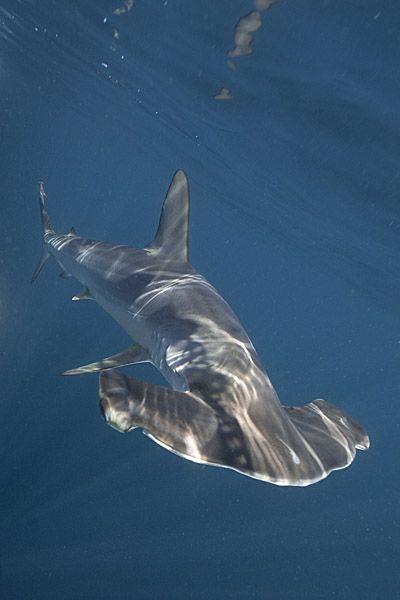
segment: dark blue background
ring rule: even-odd
[[[254,55],[236,60],[237,71],[230,70],[225,61],[237,20],[253,8],[249,0],[136,0],[131,12],[119,17],[111,13],[118,4],[107,0],[3,0],[0,10],[0,236],[1,476],[0,585],[3,600],[178,599],[182,598],[339,599],[396,598],[399,593],[399,421],[400,288],[399,117],[400,6],[396,1],[283,0],[263,14],[264,25],[254,36]],[[123,437],[105,425],[97,409],[97,377],[61,378],[61,371],[119,351],[130,343],[124,333],[92,302],[71,303],[80,284],[59,279],[57,265],[49,263],[34,286],[29,282],[41,249],[36,183],[45,179],[49,211],[57,231],[65,232],[72,226],[88,237],[142,246],[152,238],[164,195],[175,169],[184,167],[192,184],[191,260],[228,299],[249,333],[284,404],[302,404],[322,396],[355,416],[371,434],[371,450],[358,454],[352,466],[309,488],[280,488],[224,470],[195,465],[166,452],[137,431]],[[222,84],[230,87],[234,97],[230,103],[212,100]],[[150,367],[136,367],[134,374],[161,383],[162,379]]]

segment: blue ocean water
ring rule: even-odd
[[[400,597],[399,357],[400,353],[399,62],[400,7],[395,1],[282,0],[261,13],[262,23],[252,42],[253,53],[227,60],[239,19],[254,9],[252,1],[124,0],[3,0],[0,7],[0,76],[1,252],[0,257],[1,407],[0,593],[3,600],[180,599],[367,599]],[[136,431],[124,436],[106,426],[98,411],[98,377],[61,378],[61,371],[120,351],[130,343],[124,332],[92,302],[70,302],[80,284],[59,278],[57,264],[49,262],[34,286],[29,282],[40,252],[40,226],[37,203],[38,180],[45,180],[50,216],[60,233],[74,226],[82,236],[142,247],[152,238],[169,181],[178,167],[186,170],[192,190],[190,260],[223,294],[245,325],[284,405],[300,405],[322,396],[356,417],[370,433],[371,449],[358,455],[352,466],[308,488],[281,488],[238,475],[232,471],[197,465],[173,456]],[[153,368],[136,366],[136,377],[164,383]],[[231,101],[213,99],[223,85],[231,91]]]

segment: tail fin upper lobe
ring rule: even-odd
[[[55,233],[50,221],[49,217],[45,208],[45,201],[46,195],[44,190],[44,186],[43,182],[39,182],[39,204],[41,217],[42,229],[42,235],[43,245],[42,254],[40,259],[32,276],[32,282],[36,280],[44,265],[49,256],[49,253],[46,246],[46,235],[52,235]]]

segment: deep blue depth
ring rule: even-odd
[[[399,360],[400,356],[399,42],[400,6],[396,1],[282,0],[262,14],[264,24],[254,36],[252,55],[235,59],[236,71],[228,67],[225,54],[233,45],[233,29],[239,18],[254,8],[251,0],[136,0],[130,12],[114,15],[119,0],[3,0],[0,7],[0,184],[1,190],[0,317],[1,395],[0,596],[2,600],[260,599],[275,600],[398,598],[400,594]],[[93,302],[70,302],[80,284],[59,278],[56,264],[50,261],[34,286],[29,282],[40,253],[40,225],[37,202],[38,180],[45,180],[50,214],[57,230],[64,233],[73,225],[82,236],[142,247],[154,236],[161,204],[175,169],[186,170],[191,186],[191,261],[226,297],[248,331],[283,404],[299,405],[321,396],[356,417],[370,433],[371,449],[358,455],[352,466],[309,488],[282,488],[246,478],[231,471],[196,465],[166,452],[137,431],[124,436],[107,427],[98,412],[97,376],[62,378],[60,372],[122,350],[130,340]],[[132,371],[138,378],[164,383],[154,368],[136,366]],[[234,97],[226,102],[212,99],[224,84]]]

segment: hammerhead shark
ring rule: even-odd
[[[357,449],[369,448],[368,435],[354,419],[321,398],[299,407],[283,406],[246,332],[229,306],[211,284],[191,266],[188,256],[189,189],[186,175],[181,170],[175,173],[164,202],[157,232],[153,241],[143,249],[90,240],[77,235],[74,229],[64,235],[55,234],[45,207],[46,194],[42,182],[39,189],[40,208],[43,234],[43,254],[31,280],[35,280],[47,258],[52,255],[60,265],[64,276],[71,275],[81,282],[83,289],[73,300],[93,299],[114,318],[134,342],[129,348],[113,356],[64,372],[68,375],[99,372],[100,409],[107,423],[122,433],[140,428],[157,443],[180,456],[195,462],[229,468],[251,477],[279,485],[306,486],[325,478],[331,471],[347,467],[353,460]],[[114,368],[143,362],[152,363],[162,374],[171,387],[165,387],[138,380]]]

